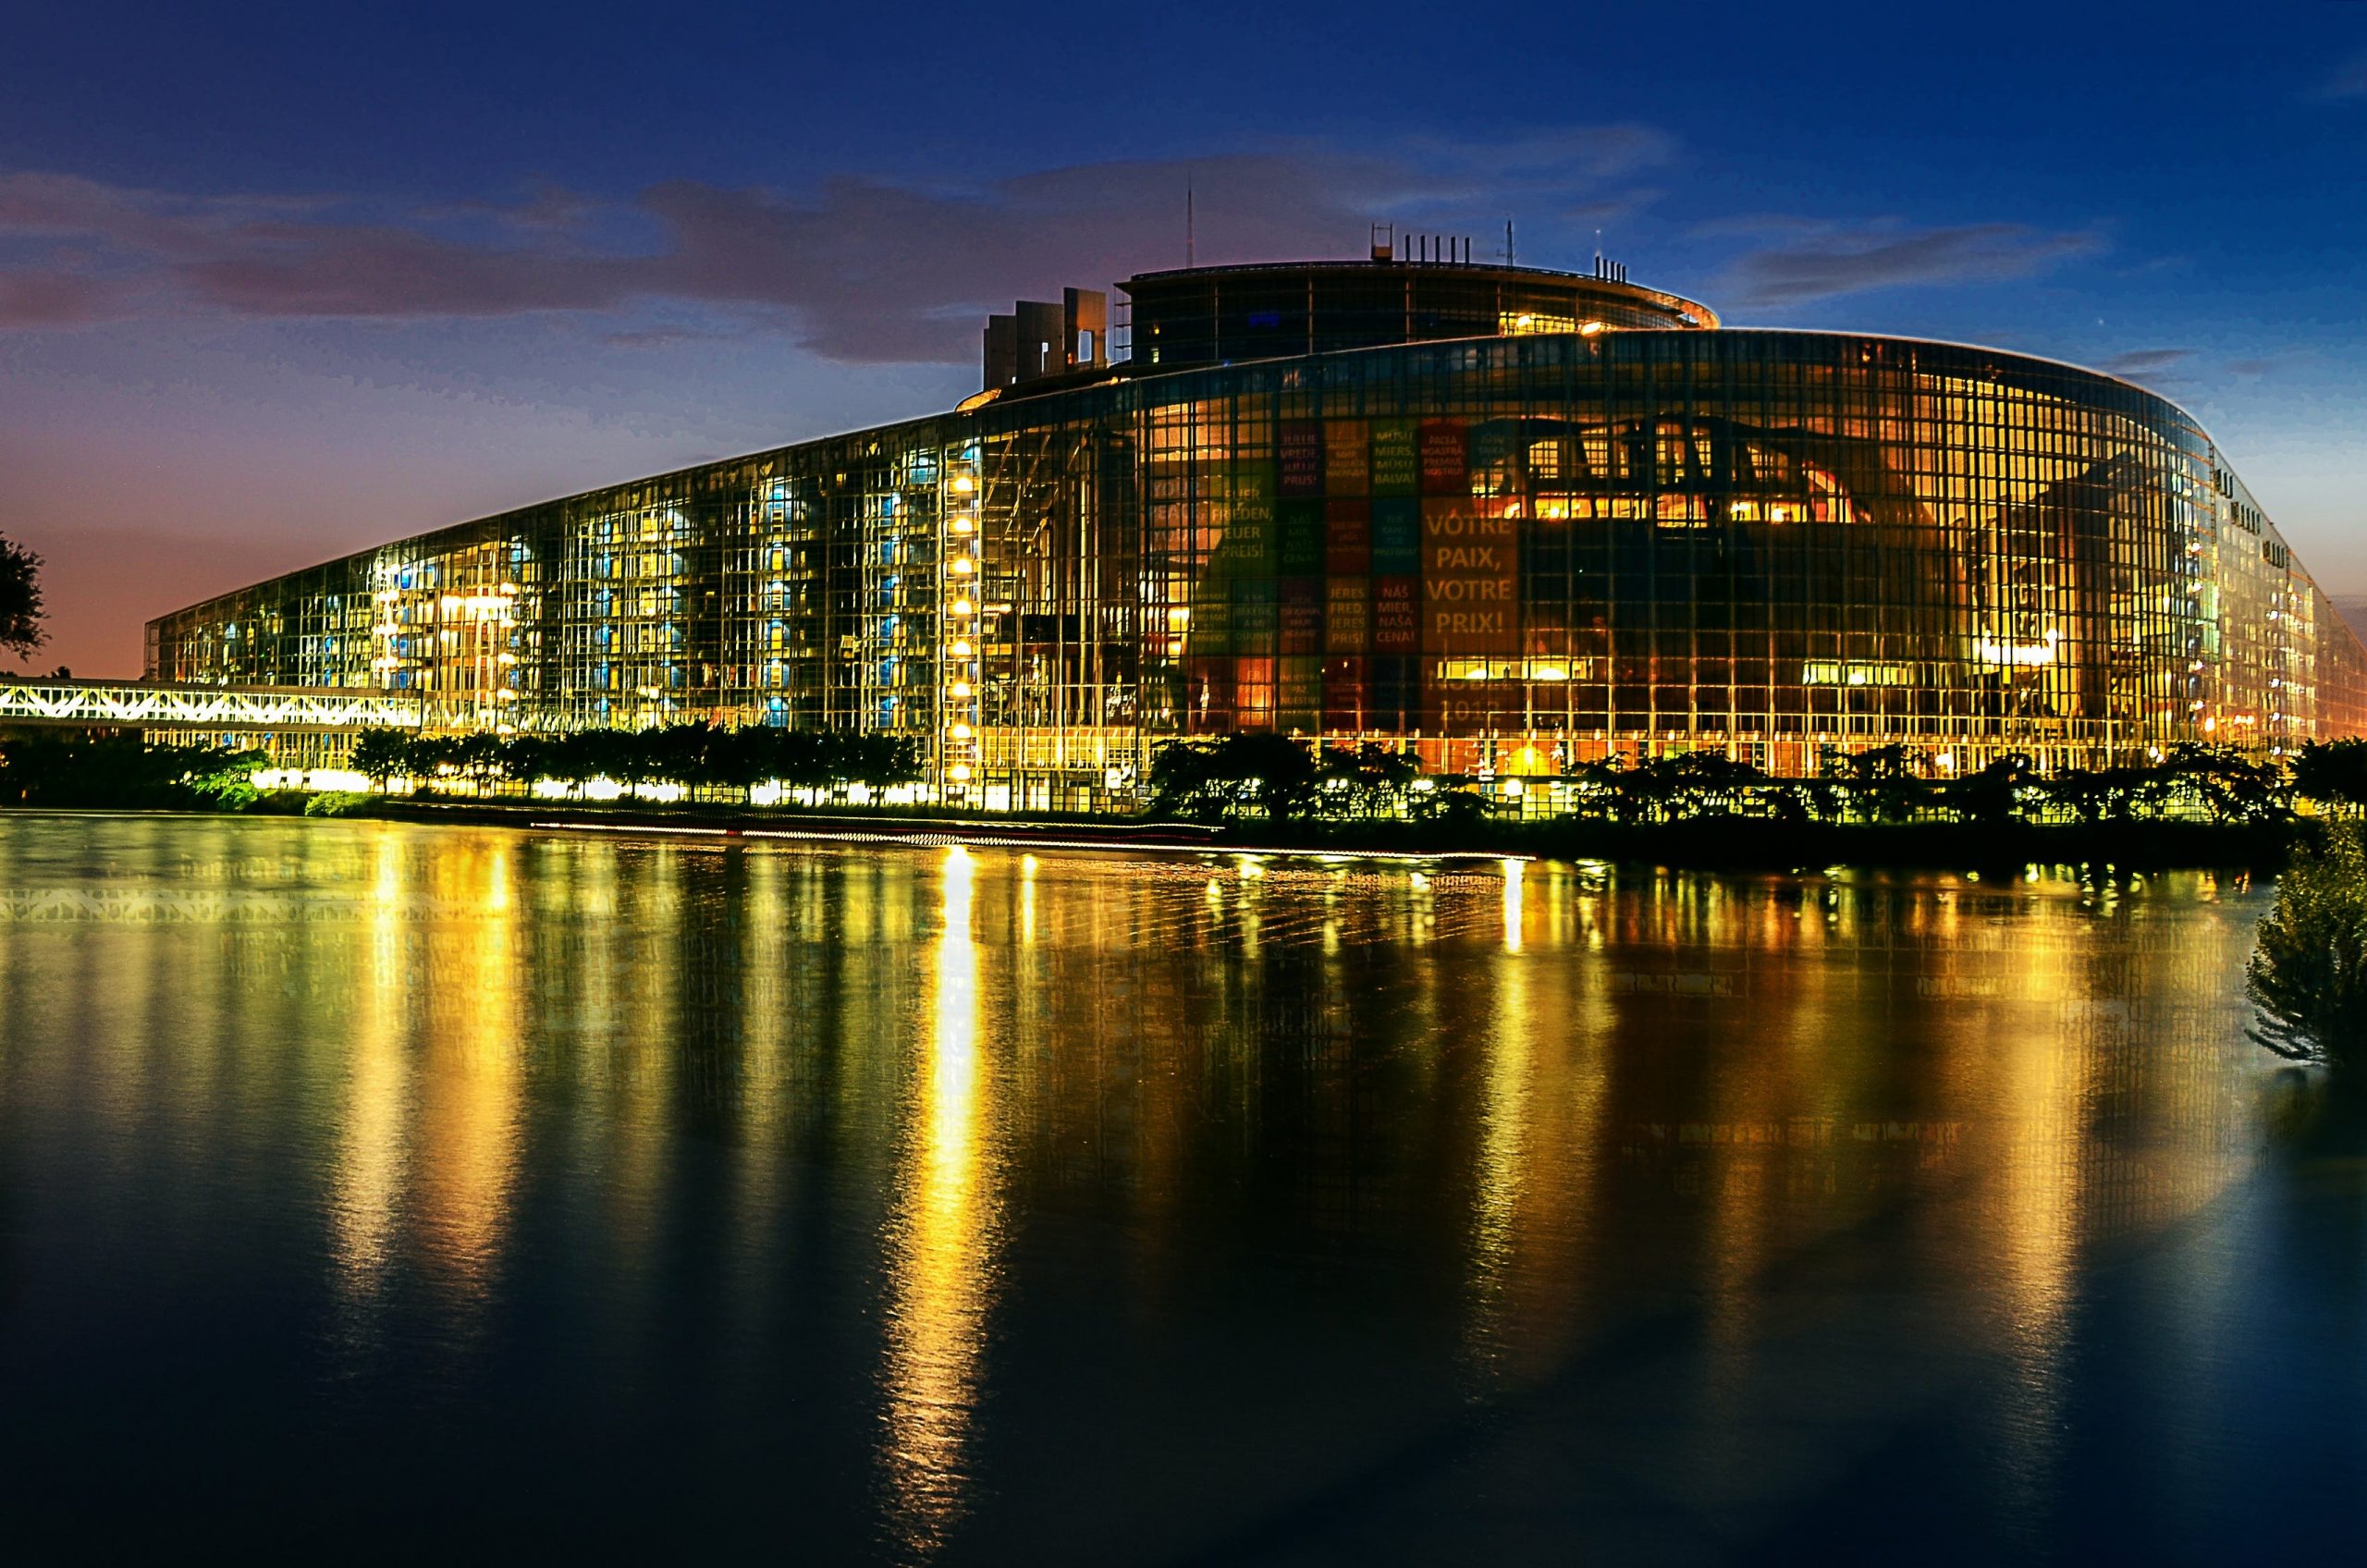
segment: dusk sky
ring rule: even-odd
[[[223,589],[397,536],[601,484],[944,407],[975,388],[980,318],[1012,300],[1183,263],[1188,182],[1202,263],[1361,253],[1370,221],[1471,236],[1485,257],[1515,219],[1521,263],[1586,268],[1600,233],[1633,279],[1707,300],[1732,325],[1847,328],[1994,344],[2120,373],[2182,403],[2211,430],[2330,594],[2367,596],[2367,5],[1718,7],[1195,6],[1181,7],[681,6],[604,15],[596,6],[11,6],[0,47],[0,526],[46,556],[52,640],[31,668],[133,673],[145,619]]]

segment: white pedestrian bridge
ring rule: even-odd
[[[418,729],[423,722],[420,700],[406,694],[332,688],[245,687],[0,677],[0,726],[53,725],[89,729],[130,728],[148,729],[239,731],[336,731],[374,727]]]

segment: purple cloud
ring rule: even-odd
[[[125,314],[119,289],[102,280],[65,272],[0,272],[0,330],[84,325]]]
[[[1788,306],[1883,288],[1988,283],[2027,276],[2102,248],[2102,241],[2091,234],[2040,232],[2019,225],[1991,223],[1915,230],[1891,226],[1845,229],[1792,221],[1780,226],[1789,231],[1780,242],[1742,255],[1732,263],[1725,276],[1725,294],[1744,305]]]
[[[19,273],[28,303],[0,325],[73,325],[102,300],[140,298],[150,310],[202,310],[272,318],[470,318],[546,312],[609,312],[657,300],[787,316],[803,348],[839,361],[959,362],[974,355],[979,315],[1067,281],[1089,285],[1183,261],[1184,190],[1193,191],[1200,261],[1360,251],[1367,220],[1613,202],[1613,183],[1673,155],[1665,137],[1639,127],[1551,131],[1494,147],[1429,139],[1357,153],[1308,142],[1192,160],[1112,161],[1040,171],[967,189],[937,189],[872,178],[840,177],[804,195],[678,179],[607,203],[546,188],[517,205],[387,211],[339,198],[206,199],[112,188],[69,175],[0,176],[0,244],[67,240],[88,251],[86,262]]]
[[[2136,378],[2158,373],[2192,357],[2196,350],[2187,348],[2159,348],[2127,351],[2103,360],[2097,367],[2108,374],[2125,378]]]

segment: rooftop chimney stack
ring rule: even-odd
[[[1000,391],[1038,379],[1084,369],[1099,369],[1108,365],[1107,300],[1105,292],[1068,288],[1060,302],[1020,300],[1012,314],[990,314],[983,337],[982,389]]]

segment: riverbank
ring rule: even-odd
[[[1783,823],[1761,818],[1713,817],[1644,826],[1570,820],[1416,824],[1402,821],[1196,824],[1133,816],[1066,815],[991,817],[936,809],[754,811],[739,806],[423,801],[411,798],[372,798],[357,814],[397,820],[501,826],[770,835],[865,842],[894,841],[1036,847],[1409,856],[1427,858],[1515,857],[1602,861],[1706,870],[1794,871],[1845,865],[1912,869],[2017,869],[2029,864],[2096,864],[2134,869],[2213,868],[2273,872],[2282,864],[2300,824],[2282,822],[2241,826],[2183,821],[2051,825]]]

